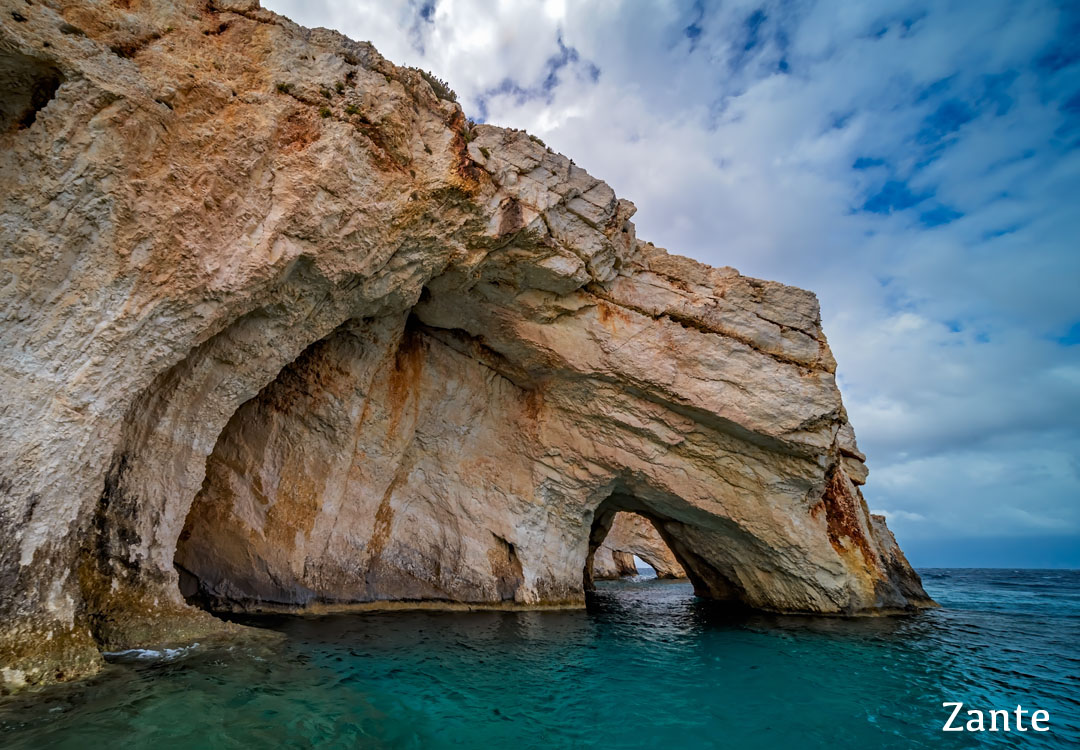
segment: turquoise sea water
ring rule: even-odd
[[[858,619],[728,616],[695,599],[688,584],[648,580],[603,583],[587,611],[538,613],[457,613],[403,612],[309,618],[279,617],[246,621],[286,633],[284,647],[193,648],[168,654],[133,654],[115,659],[105,673],[90,681],[0,703],[0,746],[7,748],[247,748],[251,747],[414,748],[745,748],[1080,747],[1080,571],[923,570],[924,584],[943,607],[911,617]],[[942,734],[947,712],[940,703],[956,699],[976,708],[1043,709],[1050,711],[1050,733]]]

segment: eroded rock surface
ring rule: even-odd
[[[881,519],[870,518],[858,487],[867,475],[835,383],[834,366],[813,294],[675,256],[635,239],[632,203],[524,133],[471,123],[425,74],[386,62],[371,46],[323,29],[306,30],[250,1],[102,3],[0,0],[0,287],[4,289],[0,378],[0,673],[7,688],[86,675],[101,666],[100,649],[163,643],[221,631],[223,624],[183,601],[174,560],[186,571],[184,583],[223,605],[294,607],[400,599],[507,606],[580,605],[602,531],[620,509],[650,518],[702,596],[736,599],[750,606],[790,612],[857,613],[905,610],[929,601]]]
[[[637,514],[621,512],[616,514],[613,524],[603,542],[594,554],[593,575],[595,579],[608,579],[619,578],[638,573],[633,559],[635,555],[654,569],[658,578],[678,579],[686,577],[686,573],[653,525],[651,521]]]
[[[593,580],[612,580],[639,575],[633,553],[623,552],[603,546],[596,551],[593,561]]]

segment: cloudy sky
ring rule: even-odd
[[[513,1],[263,0],[263,5],[308,26],[325,26],[373,43],[390,60],[427,69],[451,83],[471,119],[527,129],[636,203],[638,235],[679,254],[817,291],[839,370],[841,390],[872,473],[865,492],[871,508],[886,514],[915,566],[1080,566],[1080,5],[1063,2],[972,0],[965,2],[773,2]]]

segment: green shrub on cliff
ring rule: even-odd
[[[457,102],[457,94],[450,88],[448,83],[440,79],[429,72],[418,68],[415,68],[432,89],[436,96],[441,99],[453,102]]]

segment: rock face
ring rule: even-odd
[[[296,608],[394,599],[507,606],[581,606],[596,548],[619,510],[650,518],[701,595],[783,612],[866,613],[912,609],[930,603],[881,519],[870,518],[858,487],[867,475],[835,382],[834,367],[813,294],[674,256],[635,238],[632,203],[525,133],[469,123],[438,81],[386,61],[371,47],[326,30],[306,30],[247,1],[100,3],[0,0],[0,245],[3,249],[0,387],[0,672],[7,687],[76,677],[99,668],[99,650],[182,639],[223,630],[221,622],[185,603],[178,584],[223,606]]]
[[[639,575],[636,564],[632,553],[618,551],[604,545],[596,550],[593,560],[593,580],[612,580]]]
[[[686,573],[665,543],[651,521],[637,514],[620,512],[616,515],[608,534],[593,556],[593,579],[608,579],[634,575],[638,572],[633,559],[635,555],[652,567],[658,578],[671,579],[686,578]]]

